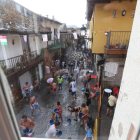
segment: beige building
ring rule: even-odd
[[[63,46],[63,42],[59,39],[62,37],[56,38],[56,34],[60,36],[60,27],[61,23],[53,19],[48,18],[37,14],[20,5],[12,0],[0,0],[0,10],[1,14],[0,25],[0,36],[6,36],[7,41],[7,45],[0,45],[0,63],[7,77],[12,90],[15,103],[22,99],[25,95],[23,89],[25,82],[29,82],[29,84],[33,86],[33,83],[36,78],[39,81],[45,79],[45,66],[48,65],[51,69],[51,63],[55,56],[58,58],[61,54],[61,49]],[[48,41],[43,41],[42,34],[47,34],[48,38]],[[24,37],[26,37],[27,41],[24,40]]]

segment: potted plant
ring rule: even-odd
[[[115,49],[118,49],[120,47],[120,43],[118,41],[115,45]]]
[[[120,49],[126,49],[126,44],[121,44],[120,47]]]
[[[105,45],[104,48],[107,48],[107,45]]]

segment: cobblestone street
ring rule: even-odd
[[[56,102],[59,101],[60,101],[63,111],[62,115],[63,119],[63,121],[61,124],[59,129],[62,130],[63,134],[62,133],[61,139],[66,139],[69,137],[71,137],[73,139],[82,139],[84,138],[86,133],[84,127],[80,127],[80,124],[83,122],[79,118],[77,122],[73,120],[75,118],[75,114],[73,113],[72,117],[72,121],[71,124],[68,124],[67,119],[70,115],[70,111],[69,113],[68,108],[69,105],[74,107],[75,106],[81,106],[81,104],[86,102],[86,98],[82,95],[82,91],[80,90],[84,87],[83,86],[81,79],[83,75],[83,74],[82,70],[81,72],[76,83],[77,85],[77,99],[73,102],[71,97],[71,93],[69,93],[68,84],[69,83],[65,80],[64,79],[63,86],[63,90],[60,92],[55,93],[57,94],[49,93],[48,92],[48,88],[45,82],[44,83],[44,87],[41,89],[37,91],[33,91],[32,94],[32,96],[36,94],[36,93],[39,95],[38,100],[40,106],[44,113],[42,113],[38,110],[35,110],[34,113],[34,119],[32,119],[35,124],[34,131],[35,131],[34,136],[34,137],[43,138],[45,137],[45,134],[48,129],[50,126],[49,119],[51,115],[51,114],[56,107]],[[31,118],[31,111],[29,103],[23,99],[15,109],[15,111],[18,123],[19,123],[22,116],[23,115],[27,115],[27,117]],[[93,116],[91,117],[95,117],[97,116],[98,106],[97,102],[92,100],[92,102],[89,108],[90,108],[90,114]],[[22,135],[22,130],[20,127],[20,129]]]

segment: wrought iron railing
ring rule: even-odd
[[[108,34],[106,43],[105,48],[110,49],[127,49],[129,44],[130,37],[131,31],[110,31],[106,34]]]
[[[6,75],[9,75],[20,70],[21,70],[34,63],[41,60],[42,59],[44,59],[44,53],[45,49],[42,49],[40,50],[27,53],[25,53],[22,55],[21,55],[14,57],[4,60],[0,60],[0,64],[4,71]]]
[[[61,40],[52,40],[48,41],[48,47],[50,51],[53,50],[63,47],[63,41]]]

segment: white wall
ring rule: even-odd
[[[57,29],[57,32],[60,33],[60,25],[56,23],[49,21],[45,21],[47,22],[42,22],[42,26],[46,27],[50,27],[52,32],[52,40],[54,40],[54,28]]]
[[[134,126],[134,127],[136,131],[138,129],[140,120],[140,25],[140,1],[137,1],[137,4],[135,16],[132,29],[131,36],[130,40],[129,47],[125,64],[124,71],[121,83],[121,86],[118,99],[116,108],[112,124],[110,132],[110,135],[109,140],[127,140],[127,136],[128,137],[131,124],[131,122]],[[134,136],[136,133],[134,130]]]
[[[29,41],[31,52],[36,51],[37,50],[35,40],[35,35],[31,35],[33,34],[29,35]]]
[[[30,86],[31,84],[31,78],[29,72],[29,71],[25,73],[19,77],[20,84],[23,96],[24,97],[25,97],[25,93],[24,92],[23,87],[27,81],[28,82]]]
[[[41,81],[43,78],[43,74],[42,65],[41,62],[39,65],[38,63],[39,75]]]
[[[6,52],[6,56],[4,56],[4,52],[3,52],[1,43],[0,46],[0,60],[6,59],[20,55],[24,54],[23,53],[22,48],[20,37],[21,36],[14,34],[9,34],[11,35],[7,36],[7,47],[6,45],[2,47],[4,47]],[[12,41],[14,39],[15,43],[13,46]],[[5,36],[7,35],[2,35]]]
[[[47,46],[47,42],[43,42],[42,39],[42,35],[39,35],[38,37],[39,43],[39,47],[40,49],[48,47]]]

